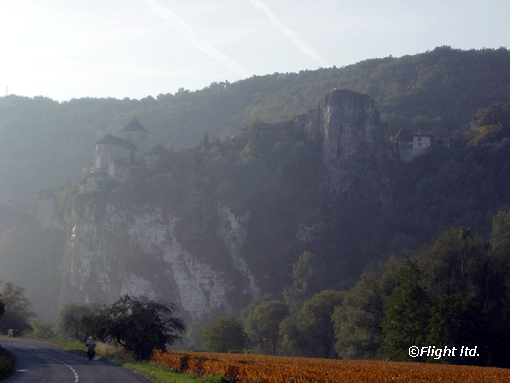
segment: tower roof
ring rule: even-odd
[[[137,149],[135,144],[129,140],[110,135],[106,134],[105,137],[95,144],[107,144],[125,147],[131,149]]]
[[[139,131],[143,132],[148,133],[141,124],[136,117],[121,131]]]

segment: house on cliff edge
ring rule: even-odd
[[[406,162],[410,162],[416,157],[425,154],[428,149],[431,145],[432,138],[430,135],[426,135],[419,133],[413,133],[407,129],[403,128],[394,136],[393,136],[391,140],[395,145],[396,152],[401,161]]]

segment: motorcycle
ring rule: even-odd
[[[87,357],[88,357],[90,361],[92,361],[95,355],[95,352],[94,347],[89,347],[87,353]]]
[[[86,342],[85,345],[86,346],[88,350],[87,352],[87,356],[91,362],[94,357],[95,353],[95,348],[96,344],[92,336],[90,336]]]

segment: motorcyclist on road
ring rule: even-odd
[[[86,342],[85,344],[88,349],[87,354],[89,360],[92,360],[95,354],[95,348],[96,344],[92,336],[90,336]]]

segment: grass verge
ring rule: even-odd
[[[16,361],[14,357],[10,352],[5,349],[1,347],[0,348],[0,380],[4,380],[8,377],[14,372],[16,364]]]
[[[118,349],[109,345],[98,342],[96,349],[96,359],[108,362],[128,369],[144,377],[154,383],[230,383],[230,381],[223,377],[216,377],[212,376],[204,378],[184,373],[177,373],[160,366],[154,365],[149,362],[143,362],[137,361],[130,357],[124,354]],[[64,341],[60,340],[53,342],[55,346],[62,349],[84,357],[86,359],[86,347],[81,343],[73,341]]]

